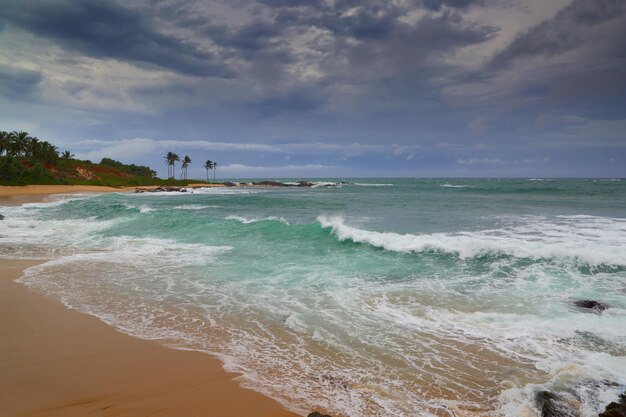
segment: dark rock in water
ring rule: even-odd
[[[237,186],[237,184],[233,182],[224,182],[223,185],[227,187],[233,187]]]
[[[620,402],[612,402],[608,405],[603,413],[600,413],[598,417],[626,417],[626,392],[620,395]]]
[[[299,182],[298,183],[298,187],[312,187],[314,184],[310,182],[306,181],[301,181]]]
[[[311,413],[306,417],[332,417],[329,415],[323,414],[316,411],[315,411]]]
[[[609,308],[610,307],[606,304],[593,300],[578,300],[574,302],[574,305],[581,308],[590,309],[600,312],[605,310]]]
[[[6,218],[4,216],[0,214],[0,220],[4,220]]]
[[[274,181],[262,181],[260,182],[254,183],[254,185],[261,186],[267,186],[286,187],[291,185],[283,183],[282,182]]]
[[[550,391],[540,391],[535,395],[535,399],[537,406],[541,411],[541,417],[578,417],[579,415],[567,401],[560,396]]]

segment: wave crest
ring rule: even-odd
[[[542,259],[554,258],[572,260],[591,265],[626,266],[626,222],[619,219],[599,218],[588,216],[584,220],[577,216],[566,217],[562,216],[556,222],[545,219],[528,219],[526,223],[502,229],[487,230],[471,232],[417,234],[402,234],[391,232],[379,232],[360,229],[347,225],[341,216],[319,216],[317,220],[323,229],[329,229],[338,240],[365,244],[390,251],[404,253],[418,253],[430,251],[440,251],[454,254],[463,259],[493,254],[507,255],[519,258]]]
[[[266,221],[277,221],[289,225],[289,222],[282,217],[270,216],[263,218],[248,218],[240,216],[234,215],[230,215],[224,218],[227,220],[235,220],[243,224],[248,224]]]

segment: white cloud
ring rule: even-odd
[[[104,156],[108,156],[113,158],[138,156],[159,149],[167,150],[188,149],[194,149],[221,152],[219,151],[263,152],[275,154],[338,154],[342,156],[357,156],[367,154],[375,154],[379,153],[397,156],[410,156],[415,154],[416,150],[420,149],[420,145],[405,145],[393,144],[387,145],[354,143],[348,144],[340,144],[320,142],[314,143],[295,143],[271,144],[225,142],[202,140],[157,140],[145,138],[135,138],[111,141],[99,140],[86,140],[69,144],[87,148],[84,153],[77,152],[78,157],[96,160]]]

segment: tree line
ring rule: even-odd
[[[56,172],[59,168],[67,170],[73,164],[78,163],[91,165],[91,161],[79,161],[74,159],[74,154],[68,150],[61,153],[57,146],[22,131],[0,131],[0,182],[14,182],[19,183],[21,179],[30,180],[32,175],[34,179],[52,178],[52,171]],[[128,173],[134,176],[153,178],[157,174],[148,167],[123,164],[108,158],[103,158],[99,165],[111,167]],[[175,164],[181,160],[177,153],[169,152],[164,156],[168,169],[168,179],[175,179]],[[188,168],[192,161],[186,154],[182,160],[182,164],[180,180],[188,180]],[[213,181],[215,181],[215,174],[218,163],[208,159],[203,166],[206,170],[206,178],[209,182],[209,172],[213,170]]]
[[[170,151],[164,157],[165,163],[168,168],[168,178],[175,179],[175,166],[176,162],[180,162],[181,160],[178,154]],[[218,163],[210,160],[207,160],[203,166],[206,170],[206,174],[207,182],[209,182],[209,171],[213,169],[213,181],[215,181],[215,175]],[[181,171],[181,175],[180,179],[187,179],[187,174],[188,168],[192,161],[188,155],[185,155],[182,160]]]
[[[42,162],[52,164],[58,160],[60,156],[64,158],[70,158],[74,156],[68,150],[60,155],[57,147],[46,141],[42,141],[36,137],[30,136],[27,132],[21,131],[5,132],[7,131],[0,131],[0,156],[9,158],[20,157],[29,158],[33,163]]]

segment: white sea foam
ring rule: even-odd
[[[194,190],[195,194],[223,195],[241,195],[262,193],[268,190],[260,188],[234,187],[211,187],[209,188],[199,188]]]
[[[539,389],[573,389],[581,397],[583,417],[614,400],[620,387],[603,387],[585,398],[584,381],[604,379],[626,385],[623,287],[623,272],[587,275],[577,272],[570,261],[623,265],[626,230],[626,220],[595,216],[501,217],[498,229],[455,233],[403,234],[369,231],[365,225],[367,217],[347,220],[323,215],[317,221],[337,237],[398,252],[447,251],[466,259],[479,255],[499,253],[546,262],[514,262],[507,258],[476,262],[443,262],[425,271],[422,257],[393,257],[393,268],[359,267],[360,257],[371,255],[368,251],[346,247],[348,253],[310,254],[311,258],[285,259],[283,255],[307,256],[306,249],[284,254],[276,252],[270,261],[259,256],[245,263],[228,254],[232,248],[218,243],[222,241],[255,256],[253,236],[249,243],[218,236],[212,221],[204,234],[214,245],[154,237],[108,236],[107,229],[129,220],[150,220],[130,211],[113,220],[85,219],[57,220],[36,208],[14,208],[0,225],[0,248],[16,247],[57,248],[59,258],[29,270],[21,281],[55,296],[69,306],[95,316],[129,334],[148,339],[166,340],[175,347],[217,353],[229,369],[242,372],[242,385],[264,392],[302,414],[320,406],[341,415],[411,416],[472,415],[469,410],[479,409],[478,415],[538,416],[532,395]],[[571,305],[573,298],[599,291],[611,308],[603,313],[583,313]],[[264,221],[285,221],[278,217],[232,216],[226,219],[248,224]],[[178,211],[205,208],[203,204],[174,206]],[[416,260],[407,274],[400,263]],[[386,263],[390,254],[376,253]],[[584,338],[599,339],[589,346]],[[292,242],[307,249],[305,241]]]
[[[234,215],[230,215],[224,218],[227,220],[235,220],[241,222],[239,223],[248,224],[255,223],[265,221],[278,221],[283,223],[289,226],[289,222],[282,217],[270,216],[263,218],[248,218],[240,216]]]
[[[336,187],[340,188],[341,186],[342,185],[335,182],[319,181],[318,182],[314,182],[312,188],[325,187]]]
[[[443,183],[445,184],[441,184],[440,187],[451,188],[470,188],[470,186],[462,185],[456,185],[448,183]]]
[[[94,243],[93,239],[94,235],[101,231],[128,220],[124,218],[119,218],[108,220],[99,220],[95,218],[70,219],[62,220],[48,219],[44,220],[38,217],[35,211],[22,209],[13,211],[4,221],[0,222],[0,256],[9,257],[44,258],[74,252],[93,247]]]
[[[28,207],[47,208],[65,204],[65,203],[89,199],[97,197],[101,195],[100,193],[92,192],[77,192],[79,193],[59,194],[52,194],[46,197],[45,201],[38,203],[25,203],[20,207]]]
[[[626,265],[626,220],[590,216],[584,219],[563,216],[558,223],[545,218],[529,218],[526,223],[505,228],[472,232],[444,233],[436,233],[417,235],[370,231],[348,226],[341,216],[319,216],[318,221],[323,228],[330,228],[339,241],[349,240],[397,252],[421,252],[433,250],[455,253],[462,259],[489,254],[504,254],[522,258],[540,259],[545,258],[564,258],[576,260],[594,265]]]
[[[157,210],[146,205],[142,205],[138,206],[126,203],[124,203],[124,205],[127,209],[132,210],[139,210],[140,213],[146,213],[155,211]]]

